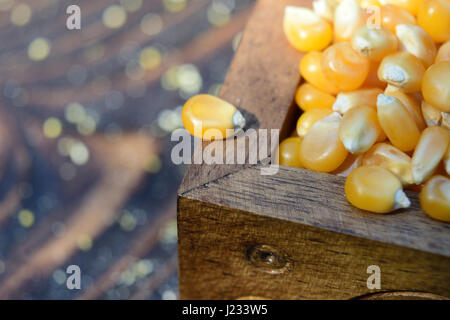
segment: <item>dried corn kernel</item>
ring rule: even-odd
[[[420,60],[409,52],[403,51],[386,56],[381,63],[378,70],[378,75],[379,79],[395,86],[400,87],[403,91],[408,93],[420,91],[421,87],[422,78],[425,72],[425,69]]]
[[[345,160],[338,168],[331,172],[331,174],[333,174],[341,176],[346,177],[355,169],[361,166],[362,164],[362,159],[363,155],[361,154],[349,154],[346,158]]]
[[[333,22],[335,10],[339,3],[335,0],[314,0],[312,4],[314,12],[321,17],[331,22]]]
[[[441,221],[450,222],[450,179],[444,176],[436,175],[429,180],[425,185],[419,195],[421,205],[423,209],[429,216],[433,218]]]
[[[339,92],[339,89],[330,81],[326,78],[323,72],[322,67],[322,52],[317,52],[313,51],[315,52],[310,52],[304,55],[300,62],[299,66],[300,74],[304,79],[315,87],[327,93],[331,94],[335,94]]]
[[[304,83],[296,90],[295,100],[297,104],[302,110],[307,111],[316,108],[332,109],[331,108],[333,104],[336,99],[333,95],[329,94],[318,89],[308,83]]]
[[[449,142],[449,135],[446,129],[434,126],[426,128],[422,133],[413,155],[411,166],[414,181],[417,185],[421,183],[431,176],[443,158],[447,150]]]
[[[387,213],[400,208],[406,208],[410,206],[410,202],[406,195],[403,191],[401,182],[396,176],[384,168],[376,166],[361,166],[352,171],[345,181],[345,191],[348,201],[355,207],[372,212],[379,213]]]
[[[334,112],[330,109],[317,108],[315,109],[311,109],[303,113],[299,118],[297,122],[296,130],[299,137],[304,137],[312,126],[313,124],[322,119],[328,116]]]
[[[395,33],[395,27],[399,24],[412,24],[412,25],[416,24],[416,20],[412,14],[405,10],[401,8],[394,5],[384,5],[380,7],[381,26],[388,28],[391,32]]]
[[[378,117],[380,125],[393,145],[402,151],[407,152],[414,149],[420,137],[420,132],[414,120],[407,110],[400,101],[399,99],[382,94],[378,95],[377,105]]]
[[[447,42],[441,45],[438,51],[435,59],[435,63],[442,61],[450,61],[450,41],[447,41]]]
[[[333,111],[339,112],[340,114],[344,114],[351,109],[358,106],[367,106],[372,107],[376,109],[377,98],[379,94],[384,92],[380,89],[376,88],[370,89],[364,89],[348,92],[339,93],[332,107]]]
[[[398,41],[394,34],[390,30],[386,28],[374,28],[364,25],[356,30],[351,38],[351,42],[352,48],[356,51],[361,55],[367,58],[372,61],[380,61],[386,56],[393,53],[397,50]]]
[[[367,151],[376,142],[381,130],[375,109],[367,106],[358,106],[348,111],[343,117],[339,130],[339,136],[341,141],[347,150],[352,153],[361,153]]]
[[[407,51],[415,56],[420,59],[425,67],[427,67],[432,64],[435,58],[436,54],[436,46],[432,38],[421,27],[414,25],[400,24],[396,26],[396,36],[398,37],[400,50]]]
[[[290,44],[300,51],[305,51],[322,50],[332,41],[332,29],[330,24],[311,10],[306,8],[290,6],[286,6],[283,23],[284,32]]]
[[[424,98],[428,103],[444,112],[450,112],[450,61],[441,61],[429,67],[426,71],[423,77],[422,84],[422,93]]]
[[[422,0],[420,4],[419,9],[417,15],[417,21],[420,26],[432,37],[435,42],[445,42],[450,40],[450,2],[445,0]]]
[[[333,27],[334,27],[334,40],[338,42],[343,41],[349,41],[355,31],[366,23],[368,17],[367,13],[363,10],[355,0],[343,0],[337,7],[335,11]]]
[[[334,113],[329,116],[316,122],[310,129],[304,138],[300,150],[300,160],[304,167],[308,169],[323,172],[331,172],[340,166],[344,161],[348,153],[347,151],[341,142],[338,134],[341,117],[338,113]]]
[[[424,100],[423,99],[421,106],[422,113],[426,122],[427,126],[440,126],[441,124],[442,119],[441,110],[438,109],[434,107],[429,104]]]
[[[377,143],[368,151],[363,155],[362,162],[363,165],[373,165],[382,167],[386,169],[398,177],[404,186],[409,185],[414,183],[413,178],[411,170],[411,160],[410,156],[391,145],[386,143]]]
[[[423,130],[426,126],[426,124],[421,111],[421,108],[419,99],[413,95],[404,93],[401,89],[390,85],[388,85],[385,90],[385,94],[396,98],[400,100],[409,113],[413,118],[419,130]]]
[[[334,85],[342,91],[350,91],[359,88],[367,77],[369,69],[369,60],[361,56],[351,48],[350,42],[341,42],[332,45],[324,51],[322,59],[322,69],[327,79],[331,81]]]
[[[204,94],[200,94],[189,99],[185,104],[182,110],[182,121],[186,130],[192,135],[205,140],[210,140],[219,139],[218,134],[221,134],[220,138],[225,138],[233,134],[233,130],[229,129],[239,129],[245,127],[245,119],[241,113],[231,104],[215,96]]]
[[[403,9],[407,11],[413,15],[416,15],[418,11],[421,0],[379,0],[382,5],[394,5]]]
[[[302,164],[301,163],[299,154],[302,141],[300,137],[289,137],[281,142],[278,149],[276,163],[286,166],[302,168]]]

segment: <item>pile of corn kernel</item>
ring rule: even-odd
[[[292,46],[305,53],[299,64],[299,71],[304,80],[296,91],[295,100],[302,112],[293,135],[280,143],[276,157],[279,164],[346,176],[345,191],[348,201],[357,208],[377,213],[385,213],[410,206],[410,201],[402,189],[419,190],[421,206],[428,215],[438,220],[450,222],[450,0],[340,0],[313,0],[313,9],[290,6],[286,7],[283,22],[284,33]],[[235,106],[212,95],[199,95],[189,99],[183,107],[182,120],[185,127],[191,134],[205,140],[214,140],[218,133],[225,138],[233,134],[233,129],[245,127],[245,119]],[[194,129],[201,124],[200,132]]]
[[[296,129],[291,136],[280,143],[278,157],[279,164],[346,176],[345,191],[348,201],[357,208],[377,213],[385,213],[410,206],[410,202],[402,188],[420,191],[420,205],[428,215],[438,220],[450,222],[450,0],[314,0],[313,9],[290,6],[286,7],[283,22],[284,33],[292,46],[305,53],[299,64],[299,71],[304,81],[298,88],[295,98],[297,104],[303,112],[298,120]],[[372,15],[367,12],[367,7],[371,7]]]

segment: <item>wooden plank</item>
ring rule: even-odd
[[[310,2],[306,0],[297,1],[289,0],[274,1],[270,0],[260,0],[255,7],[254,12],[248,22],[238,50],[227,75],[219,96],[246,111],[252,128],[281,129],[286,121],[291,121],[289,115],[295,91],[300,79],[298,66],[302,53],[291,48],[284,35],[281,27],[272,27],[282,25],[282,18],[285,6],[289,4],[304,5]],[[180,194],[230,173],[235,172],[248,165],[194,165],[190,166],[179,189]],[[203,142],[204,147],[210,142]]]
[[[260,297],[271,299],[348,299],[367,295],[371,293],[409,291],[417,292],[412,295],[417,298],[436,295],[450,298],[450,258],[426,252],[366,239],[309,225],[257,214],[223,206],[185,198],[179,198],[178,207],[180,298],[185,299],[234,299],[246,296]],[[381,273],[381,290],[371,290],[367,289],[367,268],[372,265],[379,266]],[[262,248],[264,254],[249,255],[253,248]]]
[[[260,175],[260,166],[254,166],[209,183],[184,194],[184,197],[230,208],[252,212],[258,215],[262,215],[346,234],[383,242],[445,256],[450,258],[450,224],[431,219],[421,210],[417,192],[406,191],[412,203],[411,207],[391,214],[382,215],[369,213],[354,207],[347,201],[344,191],[344,177],[302,169],[280,166],[277,175]]]

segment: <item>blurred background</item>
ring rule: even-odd
[[[0,299],[176,299],[178,295],[177,269],[176,192],[186,167],[173,165],[170,159],[170,132],[181,126],[180,109],[186,99],[198,93],[218,93],[255,0],[0,0]],[[81,290],[68,290],[66,286],[66,267],[75,264],[81,268]],[[81,7],[81,30],[66,29],[67,7],[73,3]]]

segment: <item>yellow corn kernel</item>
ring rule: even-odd
[[[447,42],[441,45],[438,51],[435,59],[435,63],[437,63],[441,61],[450,61],[450,41],[447,41]]]
[[[431,217],[438,220],[446,222],[450,222],[450,179],[444,176],[440,175],[436,175],[429,180],[425,185],[419,195],[420,203],[424,211]]]
[[[450,40],[450,2],[445,0],[422,0],[420,4],[419,9],[417,15],[417,21],[420,26],[432,37],[435,42],[445,42]]]
[[[442,111],[436,108],[429,104],[424,100],[423,99],[421,106],[422,113],[426,122],[427,126],[440,126],[442,121],[442,114],[441,116]]]
[[[303,138],[307,133],[314,123],[328,116],[334,112],[330,109],[317,108],[315,109],[311,109],[303,113],[298,119],[296,128],[298,136]]]
[[[322,68],[326,78],[342,91],[349,91],[357,89],[362,85],[368,74],[369,70],[369,60],[361,56],[351,48],[350,42],[339,42],[330,46],[323,52],[322,63]]]
[[[435,58],[436,54],[436,46],[433,39],[420,27],[415,25],[400,24],[396,26],[396,35],[399,41],[399,50],[407,51],[415,56],[420,59],[425,67],[427,67],[432,64]]]
[[[367,106],[359,106],[350,110],[344,115],[339,128],[339,136],[341,141],[347,150],[352,153],[361,153],[367,151],[376,142],[381,130],[375,109]]]
[[[284,32],[290,44],[298,50],[305,51],[322,50],[332,41],[332,29],[330,24],[311,10],[307,8],[288,6],[285,9],[283,21],[283,26]]]
[[[190,134],[204,140],[214,140],[226,138],[232,135],[234,130],[242,128],[245,126],[245,119],[241,113],[231,104],[215,96],[204,94],[200,94],[189,99],[185,104],[182,110],[182,121],[185,128]]]
[[[379,79],[400,88],[405,92],[410,93],[420,91],[421,87],[422,78],[425,72],[425,69],[420,60],[409,52],[403,51],[386,56],[381,63],[378,70],[378,75]]]
[[[369,71],[367,76],[364,82],[361,87],[362,88],[379,88],[384,90],[386,86],[386,83],[382,81],[378,78],[378,74],[377,74],[380,63],[380,62],[371,61],[369,67]]]
[[[338,112],[343,115],[344,114],[351,109],[358,106],[367,106],[372,107],[376,109],[377,98],[380,93],[384,93],[381,89],[375,88],[370,89],[362,89],[354,91],[349,92],[345,92],[339,93],[333,105],[332,106],[332,110]]]
[[[355,0],[343,0],[337,7],[335,11],[333,27],[334,27],[334,39],[336,42],[345,41],[350,41],[353,34],[357,29],[365,24],[367,20],[368,15],[359,5]]]
[[[326,78],[323,72],[322,67],[322,52],[313,51],[308,53],[304,55],[300,62],[299,66],[300,74],[304,79],[315,87],[327,93],[331,94],[335,94],[339,92],[339,89],[330,81]]]
[[[429,67],[426,71],[423,77],[422,84],[422,93],[424,98],[428,103],[444,112],[450,112],[450,61],[441,61]]]
[[[363,165],[371,165],[383,167],[398,177],[403,185],[405,186],[413,184],[413,178],[411,170],[411,160],[410,156],[391,145],[387,143],[377,143],[368,151],[363,155],[362,162]]]
[[[316,122],[310,129],[304,138],[300,150],[300,160],[304,167],[308,169],[323,172],[330,172],[338,168],[344,161],[348,153],[347,151],[341,142],[338,134],[341,117],[338,113],[334,113],[329,116]]]
[[[346,158],[344,162],[336,169],[331,172],[331,174],[333,174],[341,176],[346,177],[355,169],[362,165],[362,161],[363,155],[361,154],[349,154]]]
[[[339,3],[335,0],[314,0],[312,4],[314,12],[321,17],[331,22],[333,22],[335,10]]]
[[[421,0],[379,0],[382,5],[394,5],[403,9],[407,11],[413,15],[416,15],[418,11]]]
[[[395,52],[396,52],[398,43],[396,36],[387,28],[374,28],[364,25],[356,30],[353,35],[351,39],[351,44],[353,49],[363,56],[367,58],[372,61],[380,61],[386,56]]]
[[[446,154],[444,157],[444,168],[447,174],[450,175],[450,143],[447,149]]]
[[[301,163],[299,154],[302,141],[300,137],[289,137],[281,142],[278,149],[276,161],[278,164],[286,166],[302,168],[303,167]]]
[[[420,137],[420,132],[414,120],[407,110],[400,101],[399,99],[382,94],[378,95],[377,105],[378,117],[380,125],[390,141],[393,145],[402,151],[407,152],[414,149]]]
[[[435,126],[426,128],[422,133],[413,155],[411,166],[413,178],[416,184],[420,184],[432,175],[432,174],[443,158],[447,150],[449,142],[449,134],[446,129]]]
[[[295,100],[297,104],[303,111],[307,111],[316,108],[322,108],[331,110],[331,108],[336,98],[332,95],[322,91],[316,88],[312,85],[308,83],[304,83],[296,90]]]
[[[395,29],[396,25],[401,24],[409,24],[413,25],[416,24],[416,20],[414,16],[407,11],[397,6],[393,5],[384,5],[380,7],[380,17],[382,26],[388,28],[391,32],[395,33]]]
[[[384,93],[387,95],[392,96],[400,100],[409,113],[413,118],[417,126],[420,131],[424,129],[426,125],[424,118],[421,111],[420,100],[413,95],[407,94],[400,89],[389,84],[386,88]]]
[[[348,201],[357,208],[376,213],[387,213],[400,208],[406,208],[410,206],[410,202],[406,195],[403,191],[401,182],[396,176],[389,171],[381,167],[375,166],[363,166],[354,169],[347,178],[345,184],[345,191]]]

